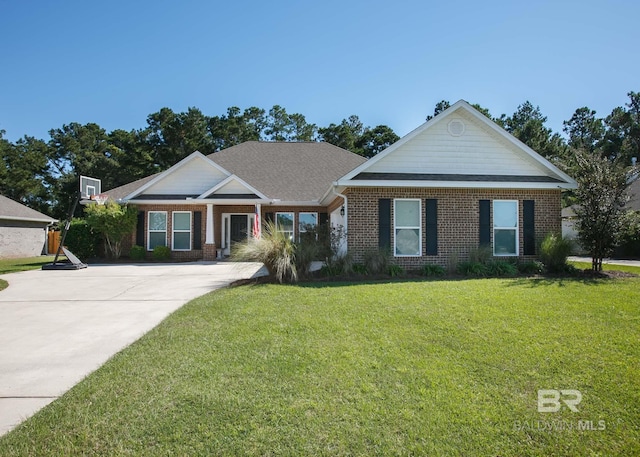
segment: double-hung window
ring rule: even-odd
[[[314,212],[301,212],[298,216],[298,225],[299,239],[302,241],[306,239],[311,236],[315,239],[317,238],[318,213]]]
[[[518,200],[493,200],[493,252],[494,256],[518,256],[519,237],[518,232],[519,227],[518,220]]]
[[[176,211],[172,213],[172,234],[173,238],[172,249],[175,251],[187,251],[191,249],[191,212]]]
[[[395,256],[421,256],[422,250],[421,199],[396,199],[394,202],[394,252]]]
[[[163,211],[148,211],[148,250],[152,251],[157,246],[167,246],[167,212]]]
[[[294,241],[294,213],[284,212],[277,212],[276,215],[276,230],[281,233],[282,233],[292,241]]]

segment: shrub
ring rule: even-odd
[[[85,219],[72,219],[69,229],[66,235],[65,242],[66,247],[80,259],[96,258],[101,238],[100,234],[95,232],[87,222]]]
[[[168,246],[156,246],[153,250],[152,254],[154,259],[158,261],[165,261],[170,259],[171,257],[171,252]]]
[[[571,242],[554,233],[550,233],[543,240],[540,247],[540,258],[549,273],[556,273],[565,272],[567,269],[567,258],[571,252]]]
[[[129,255],[130,259],[138,261],[143,260],[146,258],[146,251],[144,247],[142,246],[136,245],[131,248]]]
[[[446,272],[446,271],[442,266],[434,264],[426,264],[422,267],[421,271],[424,276],[431,277],[435,277],[444,276]]]
[[[115,259],[117,259],[121,256],[123,242],[126,236],[130,235],[135,227],[137,222],[137,210],[135,206],[126,204],[122,205],[112,201],[107,201],[105,205],[95,204],[91,204],[85,207],[84,211],[86,215],[87,223],[92,227],[94,231],[103,235],[105,242],[105,253]]]
[[[469,253],[469,261],[475,263],[485,264],[491,260],[493,255],[491,247],[487,245],[483,245],[481,246],[472,248]]]
[[[404,275],[405,271],[402,267],[398,265],[393,264],[388,266],[388,274],[392,277],[398,277]]]
[[[474,276],[478,277],[482,276],[486,276],[487,270],[486,272],[486,267],[483,263],[471,261],[466,261],[458,264],[457,270],[459,274],[466,276]]]
[[[389,254],[387,250],[374,250],[365,252],[363,261],[367,271],[371,274],[380,274],[387,273],[390,263]]]
[[[296,282],[298,278],[295,256],[295,246],[291,239],[283,233],[276,230],[275,222],[267,222],[262,233],[260,238],[251,238],[236,245],[235,251],[232,255],[233,259],[239,261],[254,261],[263,263],[269,272],[270,276],[274,278],[280,283],[287,282]]]
[[[321,253],[321,245],[313,239],[308,238],[298,243],[295,244],[295,263],[298,274],[301,277],[308,277],[310,273],[310,268],[313,261],[318,260]]]
[[[367,275],[370,273],[369,272],[367,268],[364,264],[357,263],[352,265],[352,272],[355,274],[363,275]]]
[[[493,260],[488,262],[485,266],[487,275],[494,277],[515,276],[518,272],[516,265],[510,262],[502,260]]]
[[[544,272],[544,264],[539,261],[528,261],[526,262],[522,262],[517,264],[517,268],[520,273],[527,275],[536,274],[540,274]]]

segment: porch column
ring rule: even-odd
[[[214,244],[214,232],[213,209],[213,204],[207,202],[206,225],[206,231],[205,244]]]

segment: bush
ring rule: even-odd
[[[295,255],[295,245],[288,236],[276,230],[275,222],[267,222],[262,233],[260,238],[251,238],[236,245],[235,251],[232,255],[233,259],[239,261],[253,261],[263,263],[269,272],[270,276],[274,278],[280,283],[287,282],[296,282],[298,278]]]
[[[146,256],[146,251],[144,247],[142,246],[136,245],[131,248],[129,255],[130,259],[138,261],[145,260]]]
[[[375,250],[371,251],[365,252],[363,262],[364,260],[364,265],[368,273],[375,275],[376,274],[380,274],[387,273],[389,268],[390,261],[389,254],[387,250]]]
[[[624,213],[622,220],[622,230],[619,245],[613,254],[618,257],[633,258],[640,258],[640,211],[629,210]]]
[[[479,262],[470,261],[466,261],[458,264],[457,270],[459,274],[466,276],[473,276],[477,277],[486,276],[487,270],[484,264]]]
[[[97,257],[98,249],[102,237],[90,227],[86,220],[82,219],[72,219],[69,229],[66,235],[65,242],[66,247],[78,257],[82,260],[84,260]]]
[[[171,252],[168,246],[156,246],[153,250],[152,254],[154,259],[158,261],[166,261],[170,259],[171,257]]]
[[[370,273],[369,272],[367,268],[364,264],[357,263],[352,265],[352,272],[355,274],[363,275],[367,275]]]
[[[405,271],[402,267],[398,265],[393,264],[388,266],[388,274],[392,277],[398,277],[404,275]]]
[[[321,253],[321,245],[314,239],[307,238],[298,243],[295,244],[295,263],[298,274],[301,277],[308,277],[310,273],[310,268],[313,261],[318,260]]]
[[[493,256],[492,250],[490,246],[486,245],[481,246],[472,248],[469,253],[469,261],[475,263],[485,264],[491,260]]]
[[[550,233],[543,240],[540,247],[540,258],[549,273],[559,273],[567,271],[567,258],[571,252],[572,246],[570,240],[563,239],[561,235]]]
[[[446,271],[442,266],[434,264],[426,264],[422,267],[421,271],[424,276],[431,277],[437,277],[444,276],[446,272]]]
[[[539,261],[529,261],[525,262],[522,262],[517,265],[517,268],[520,273],[525,275],[540,274],[544,272],[544,264]]]
[[[502,260],[493,260],[488,262],[485,266],[487,275],[493,277],[498,277],[513,276],[517,275],[518,271],[516,265],[510,262]]]

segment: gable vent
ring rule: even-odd
[[[464,133],[465,129],[465,125],[463,121],[458,119],[453,119],[455,120],[451,120],[448,124],[448,132],[453,136],[460,136]]]

